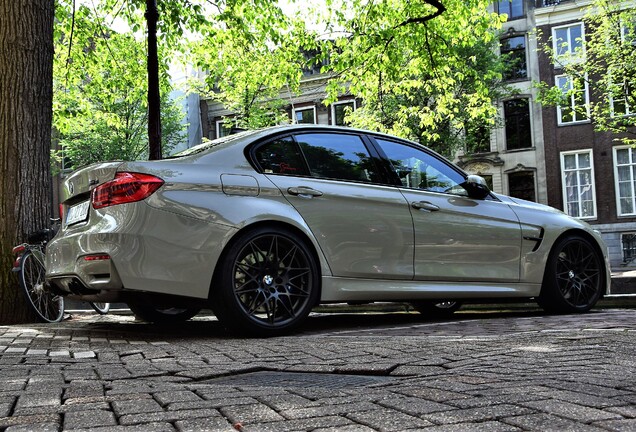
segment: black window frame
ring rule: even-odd
[[[511,21],[513,20],[520,19],[526,16],[526,11],[525,0],[501,0],[494,2],[498,14],[506,14],[508,18],[507,21]],[[512,5],[514,1],[518,1],[521,5],[521,15],[512,15],[512,11],[513,9]],[[506,10],[501,11],[501,7],[503,3],[507,3],[511,6],[506,7]]]
[[[528,201],[537,202],[536,174],[536,172],[532,170],[525,170],[521,171],[516,171],[507,173],[508,179],[508,195],[514,198],[523,199]],[[530,198],[517,195],[513,195],[511,185],[512,184],[511,180],[517,178],[528,177],[532,176],[532,189],[533,197],[531,200]],[[519,188],[516,190],[527,190]]]
[[[311,177],[310,170],[305,157],[302,152],[292,134],[284,134],[271,137],[261,142],[257,143],[250,148],[248,160],[250,161],[254,169],[256,169],[260,174],[290,176],[307,177]],[[258,150],[274,142],[284,140],[289,139],[296,152],[300,156],[304,171],[302,174],[290,172],[291,173],[274,172],[270,173],[266,172],[257,155]]]
[[[534,148],[532,133],[532,124],[530,110],[530,99],[525,97],[521,98],[510,99],[503,101],[504,127],[506,150],[511,151],[525,150]],[[521,137],[525,135],[520,133],[521,116],[518,111],[513,114],[515,115],[509,115],[506,108],[506,104],[522,102],[520,101],[524,101],[527,109],[527,136],[529,145],[525,146],[518,145],[511,147],[510,143],[515,141],[508,139],[512,136],[516,137],[516,142],[520,142],[522,141]],[[513,120],[516,126],[515,128],[516,132],[513,134],[509,134],[509,127]]]
[[[525,34],[513,34],[500,38],[500,53],[507,68],[504,70],[503,79],[506,81],[523,81],[529,79],[528,68],[527,43],[527,39]],[[512,59],[515,61],[522,58],[520,53],[523,53],[523,63],[522,61],[523,68],[509,68],[511,62],[507,59]],[[518,44],[514,49],[509,44],[505,44],[506,41],[509,41],[513,39],[523,39],[523,48],[518,48]],[[523,73],[519,73],[517,72],[523,69]]]
[[[387,154],[386,154],[377,140],[382,140],[409,147],[422,152],[450,168],[460,175],[465,181],[467,178],[467,174],[454,164],[426,147],[419,144],[383,136],[370,136],[370,137],[382,160],[389,179],[391,181],[390,185],[402,188],[406,188],[397,174]],[[412,188],[410,189],[428,192],[432,192],[425,189]]]
[[[318,128],[308,128],[301,131],[288,131],[284,133],[268,137],[261,141],[252,144],[246,151],[246,155],[253,168],[259,173],[267,175],[274,175],[291,176],[314,179],[360,183],[365,184],[386,185],[388,179],[386,171],[383,167],[381,158],[377,151],[376,147],[371,143],[366,134],[344,131],[335,131]],[[377,181],[370,180],[370,181],[317,176],[312,174],[307,158],[297,140],[297,136],[306,134],[325,134],[355,136],[360,139],[365,148],[376,171]],[[258,149],[274,141],[286,138],[291,138],[296,149],[301,155],[305,170],[304,174],[288,173],[266,173],[264,169],[261,165],[256,155]]]

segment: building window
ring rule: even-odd
[[[621,233],[621,240],[623,259],[623,264],[627,264],[636,260],[636,233]]]
[[[533,172],[529,171],[520,171],[508,174],[509,195],[511,196],[529,201],[536,201],[535,184],[535,177]]]
[[[233,134],[232,133],[232,125],[227,123],[225,119],[221,119],[223,120],[217,120],[216,123],[216,138],[219,138]]]
[[[565,75],[555,76],[555,83],[561,90],[563,94],[563,98],[564,104],[557,106],[558,123],[563,124],[580,122],[589,120],[589,94],[587,80],[579,79],[574,80],[570,77]]]
[[[504,80],[514,80],[527,78],[526,42],[525,36],[513,36],[501,40],[500,50],[505,63]]]
[[[499,14],[505,14],[508,16],[508,20],[516,19],[524,16],[523,0],[499,0],[497,4],[497,10]]]
[[[331,121],[332,125],[343,126],[348,126],[349,124],[345,120],[346,115],[351,112],[355,111],[356,107],[356,100],[348,100],[334,103],[331,107],[332,113]]]
[[[579,58],[584,48],[584,30],[583,23],[570,24],[570,25],[555,27],[552,30],[552,36],[554,52],[554,56],[557,61],[561,63],[566,62],[573,58]]]
[[[593,161],[591,150],[568,152],[561,153],[562,181],[564,205],[564,210],[571,216],[583,219],[591,219],[596,218],[596,203],[595,199]]]
[[[504,101],[504,112],[505,124],[506,146],[507,150],[514,150],[532,147],[529,99],[515,99]]]
[[[293,123],[300,124],[316,124],[316,109],[314,105],[310,107],[300,108],[294,108],[293,113]]]
[[[623,43],[631,43],[632,45],[636,45],[636,18],[632,18],[634,20],[626,22],[622,21],[621,24],[621,39]]]
[[[466,140],[465,145],[465,152],[468,154],[472,154],[487,153],[491,151],[490,143],[491,133],[490,128],[478,122],[469,122],[465,128],[465,136]]]
[[[625,79],[622,84],[616,85],[610,85],[610,95],[611,113],[612,117],[617,116],[627,116],[635,113],[634,108],[630,103],[630,100],[633,100],[633,95],[636,94],[636,84]]]
[[[615,175],[615,183],[618,206],[618,216],[636,215],[636,151],[631,147],[614,147]]]

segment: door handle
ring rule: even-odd
[[[287,190],[288,193],[292,195],[301,197],[306,198],[318,197],[323,195],[323,192],[314,189],[309,187],[303,186],[297,187],[289,187]]]
[[[420,201],[418,202],[412,202],[411,205],[414,209],[421,210],[430,211],[428,212],[437,211],[441,208],[429,202],[424,201]]]

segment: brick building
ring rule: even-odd
[[[578,218],[585,220],[601,232],[608,246],[613,269],[636,268],[636,194],[636,150],[615,141],[616,135],[605,132],[597,132],[589,116],[589,105],[591,94],[586,83],[581,91],[570,99],[570,107],[544,107],[542,111],[546,177],[548,188],[548,204]],[[584,49],[585,35],[593,31],[584,18],[593,2],[589,0],[537,0],[534,11],[537,32],[540,36],[539,45],[553,47],[557,56],[568,54],[560,50],[575,52],[575,48],[580,46]],[[541,81],[564,88],[572,88],[572,79],[544,52],[538,51],[539,76]],[[568,41],[567,48],[558,48],[555,41]],[[636,7],[636,1],[622,2],[623,7]]]

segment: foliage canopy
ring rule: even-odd
[[[65,166],[75,168],[89,163],[106,160],[132,160],[147,155],[148,140],[147,131],[147,95],[146,48],[143,40],[138,40],[132,32],[116,32],[106,21],[106,11],[80,4],[73,15],[71,4],[59,0],[56,11],[54,77],[54,111],[53,123],[62,151],[57,153],[65,156]],[[178,105],[164,97],[162,104],[163,146],[166,152],[183,138],[182,114]],[[162,93],[167,95],[172,89],[169,83],[167,59],[171,58],[168,51],[164,50],[161,80]]]

